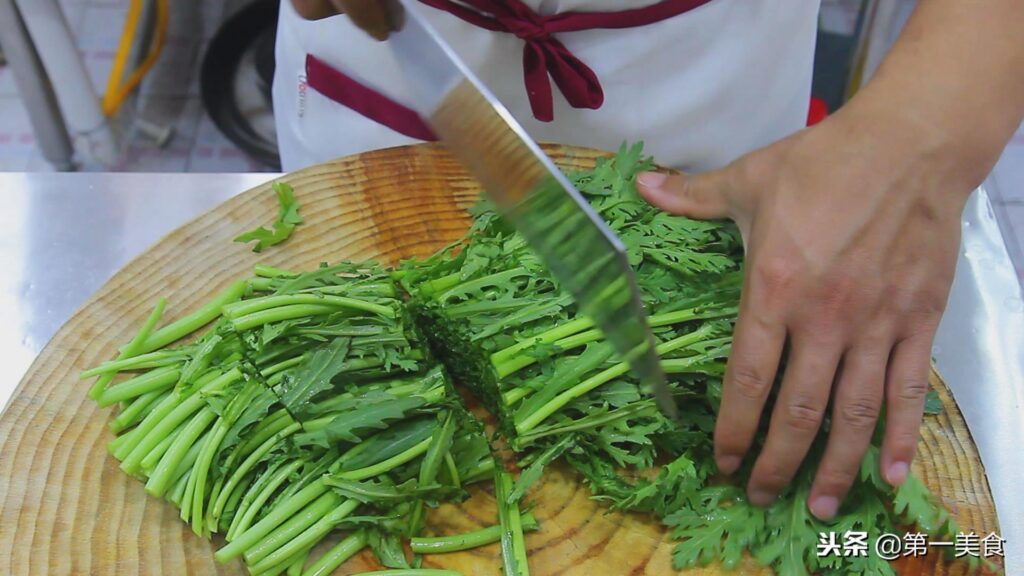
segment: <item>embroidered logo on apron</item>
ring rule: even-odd
[[[306,105],[306,99],[308,88],[307,77],[305,71],[300,71],[298,75],[298,84],[297,88],[298,92],[297,105],[297,114],[299,118],[303,118],[304,116]]]

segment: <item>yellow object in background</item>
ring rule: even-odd
[[[127,97],[139,84],[155,63],[161,52],[165,39],[168,25],[169,13],[167,0],[155,0],[156,6],[155,36],[148,53],[140,65],[122,83],[122,80],[134,39],[138,33],[139,23],[143,9],[143,0],[133,0],[126,16],[125,24],[102,101],[102,109],[104,114],[109,117],[116,113]]]

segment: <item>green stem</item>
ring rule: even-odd
[[[177,470],[182,460],[200,436],[217,416],[210,408],[206,407],[185,426],[181,433],[176,436],[170,446],[160,459],[158,464],[145,485],[146,492],[155,497],[162,497],[174,479],[174,474]]]
[[[502,394],[502,401],[509,406],[513,406],[527,396],[533,393],[533,389],[523,386],[514,388]]]
[[[303,569],[311,550],[308,549],[302,553],[297,555],[296,559],[290,564],[286,572],[286,576],[301,576]]]
[[[296,460],[275,471],[272,475],[267,484],[258,491],[252,492],[246,495],[238,509],[225,537],[229,541],[234,540],[236,535],[247,530],[255,517],[259,513],[263,506],[285,481],[303,464],[303,460]]]
[[[462,478],[463,484],[467,485],[490,476],[495,468],[494,460],[488,458],[479,462],[471,469],[466,471]]]
[[[182,422],[200,409],[206,405],[202,395],[220,390],[242,377],[239,368],[235,368],[216,378],[201,389],[200,393],[192,394],[172,410],[165,418],[161,419],[148,431],[141,437],[138,443],[122,462],[121,469],[132,475],[136,472],[141,461],[164,437],[171,432]],[[141,431],[137,427],[136,434]]]
[[[423,295],[430,296],[449,289],[458,285],[461,280],[461,272],[456,272],[425,282],[417,286],[416,290]]]
[[[512,442],[514,449],[518,451],[526,447],[540,438],[548,436],[563,436],[568,433],[595,428],[626,418],[658,414],[658,408],[652,400],[644,400],[601,414],[588,416],[575,420],[571,420],[565,424],[555,424],[533,430],[527,434],[518,435]]]
[[[502,536],[502,528],[500,524],[477,530],[456,535],[437,537],[413,537],[410,541],[410,548],[414,554],[434,554],[447,553],[471,549],[491,544],[500,541]],[[536,531],[540,526],[532,514],[526,513],[522,515],[522,527],[524,531]]]
[[[140,466],[143,474],[149,476],[163,455],[187,424],[182,424],[166,437],[158,443],[156,447],[141,461]]]
[[[240,332],[270,323],[297,318],[329,314],[338,311],[336,307],[326,305],[300,304],[299,305],[283,306],[262,311],[232,319],[232,326]]]
[[[209,474],[210,467],[221,443],[231,427],[222,416],[215,426],[212,433],[204,444],[195,464],[192,473],[196,478],[196,487],[193,493],[192,518],[192,524],[194,533],[200,536],[208,536],[209,531],[205,524],[206,500],[206,485]]]
[[[128,407],[119,412],[117,416],[109,422],[109,428],[113,433],[118,434],[142,420],[150,409],[159,403],[164,397],[173,392],[166,390],[159,390],[147,393],[134,399]]]
[[[108,452],[113,456],[120,461],[124,457],[118,457],[117,454],[132,438],[134,430],[131,430],[126,433],[119,436],[107,443]]]
[[[504,349],[491,354],[491,361],[496,365],[513,357],[539,343],[549,344],[593,326],[593,322],[588,317],[578,317],[559,326],[554,327],[539,335],[528,338]]]
[[[172,475],[172,482],[177,484],[180,479],[189,477],[194,464],[205,441],[206,435],[210,433],[209,428],[201,437],[194,442],[185,455]]]
[[[373,465],[359,469],[336,473],[339,478],[350,480],[362,480],[380,475],[412,460],[422,454],[426,452],[433,438],[429,437],[419,443],[403,452],[383,461]]]
[[[242,482],[237,486],[228,499],[224,509],[229,513],[236,510],[243,497],[249,493],[255,479],[255,473],[244,478]],[[212,532],[221,532],[225,527],[220,525],[219,518],[215,519],[211,517],[207,520]]]
[[[140,352],[149,352],[163,347],[180,339],[212,321],[221,315],[221,308],[225,305],[240,299],[244,295],[246,288],[246,281],[236,281],[201,308],[190,314],[162,328],[151,335],[141,347]]]
[[[215,559],[222,563],[226,562],[238,556],[259,542],[276,527],[289,519],[294,514],[310,502],[329,491],[322,479],[318,479],[276,506],[258,522],[248,529],[239,533],[235,539],[215,553]]]
[[[358,310],[392,318],[396,316],[395,310],[390,307],[353,298],[331,295],[321,295],[309,293],[300,293],[284,295],[268,296],[241,301],[224,307],[223,314],[232,320],[259,312],[279,307],[295,305],[325,305],[340,308]]]
[[[111,443],[111,452],[118,460],[123,461],[138,444],[144,438],[177,407],[181,404],[183,397],[175,390],[171,390],[145,417],[136,428],[121,436]],[[195,388],[201,389],[206,386],[221,374],[215,370],[211,370],[202,376],[196,383]]]
[[[329,550],[302,573],[302,576],[327,576],[366,546],[368,542],[367,534],[361,530],[350,535]]]
[[[322,515],[319,519],[300,534],[275,550],[257,563],[252,568],[257,571],[264,567],[271,567],[282,562],[296,554],[313,546],[325,536],[340,522],[349,515],[359,506],[359,502],[355,500],[347,500],[338,505],[326,515]]]
[[[342,497],[329,490],[299,512],[290,517],[287,521],[245,551],[243,555],[247,563],[253,566],[254,571],[263,571],[282,562],[287,556],[275,556],[272,562],[263,563],[261,562],[283,546],[287,544],[308,528],[325,517],[343,501]]]
[[[265,278],[253,277],[255,278],[250,278],[246,281],[249,289],[253,292],[267,292],[271,291],[275,280],[271,278]]]
[[[516,432],[524,435],[571,401],[629,371],[629,365],[625,362],[621,362],[590,377],[560,394],[515,424]],[[655,349],[660,356],[702,340],[713,328],[709,323],[694,331],[661,343]]]
[[[151,392],[161,392],[171,387],[177,382],[180,375],[179,366],[167,366],[162,368],[158,368],[122,382],[112,387],[101,391],[96,399],[98,406],[104,408],[119,402],[135,398]]]
[[[535,338],[526,340],[496,353],[491,356],[492,363],[499,378],[503,378],[537,362],[538,357],[520,353],[539,340]],[[652,328],[675,325],[696,320],[707,320],[735,316],[736,310],[732,308],[707,311],[703,311],[699,308],[693,308],[665,313],[649,317],[648,322]],[[555,340],[553,344],[561,351],[573,349],[583,345],[603,339],[603,333],[598,329],[591,329]],[[529,393],[529,389],[523,392],[511,395],[514,400],[508,403],[513,404]],[[523,348],[510,355],[505,352],[521,346]],[[550,341],[544,340],[545,343],[553,343]]]
[[[141,349],[143,342],[149,337],[162,315],[166,305],[166,299],[161,297],[157,302],[153,310],[144,322],[136,336],[120,351],[117,359],[122,360],[137,355]],[[88,393],[89,397],[95,400],[111,381],[116,376],[116,372],[105,374],[98,379]]]
[[[458,468],[450,451],[445,454],[445,463],[451,484],[456,488],[461,488],[461,479],[459,473]]]
[[[270,437],[246,458],[239,467],[234,469],[231,476],[218,495],[211,514],[214,519],[219,519],[226,503],[227,497],[244,476],[268,453],[282,440],[301,429],[301,424],[293,423],[276,434]]]
[[[188,422],[178,435],[174,437],[174,441],[160,459],[150,478],[145,484],[146,493],[159,498],[163,496],[171,482],[175,480],[174,475],[185,456],[210,424],[218,416],[209,408],[204,408],[200,413]]]
[[[455,429],[453,413],[447,410],[444,419],[444,423],[434,433],[424,457],[420,464],[418,482],[420,486],[426,486],[432,484],[436,479],[445,456],[449,454]],[[418,534],[421,529],[424,518],[424,504],[423,500],[417,500],[414,506],[412,516],[409,523],[409,534]]]
[[[529,570],[523,533],[523,524],[517,501],[510,503],[508,497],[512,489],[512,479],[509,473],[499,467],[495,469],[495,491],[501,531],[501,543],[503,570],[504,576],[529,576]]]
[[[305,355],[300,355],[279,362],[266,368],[261,371],[262,376],[268,377],[301,363],[305,359]]]
[[[156,368],[181,362],[189,359],[189,353],[179,350],[161,350],[103,363],[93,368],[80,372],[79,378],[87,378],[108,373],[114,373],[122,371]]]
[[[167,499],[180,508],[182,500],[187,484],[188,476],[183,474],[175,483],[173,488],[168,493]]]
[[[285,428],[291,425],[294,421],[285,409],[279,409],[258,424],[256,426],[252,432],[251,437],[239,443],[231,457],[228,461],[229,465],[233,465],[233,460],[250,453],[261,445],[269,438],[273,436]]]

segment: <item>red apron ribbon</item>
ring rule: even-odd
[[[523,63],[525,84],[533,116],[539,120],[547,122],[553,120],[553,96],[550,80],[554,81],[568,103],[575,108],[598,109],[604,102],[603,89],[595,73],[553,35],[560,33],[597,29],[619,29],[639,27],[665,20],[707,4],[713,0],[663,0],[647,6],[612,12],[568,12],[545,16],[539,15],[521,0],[419,0],[424,4],[449,13],[475,26],[492,31],[512,34],[524,41]],[[311,54],[306,57],[307,83],[309,87],[329,98],[350,108],[366,117],[409,137],[429,141],[436,140],[436,136],[415,111],[396,102],[328,65]]]
[[[448,12],[473,25],[493,31],[510,33],[525,41],[523,61],[525,83],[534,118],[547,122],[553,120],[553,98],[549,78],[553,79],[568,103],[575,108],[598,109],[603,104],[604,94],[596,74],[553,35],[558,33],[597,29],[620,29],[644,26],[670,18],[706,4],[712,0],[664,0],[644,7],[612,12],[568,12],[545,16],[539,15],[521,0],[419,0],[424,4]]]
[[[325,63],[311,54],[306,55],[306,79],[307,85],[328,98],[344,105],[364,116],[409,137],[426,141],[436,141],[437,137],[416,111],[394,101],[377,91],[362,84]]]

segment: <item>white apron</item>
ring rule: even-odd
[[[422,6],[429,20],[536,140],[614,150],[624,141],[641,141],[660,164],[696,171],[717,168],[740,156],[790,134],[807,124],[819,0],[712,0],[706,4],[664,20],[634,28],[572,31],[554,35],[569,51],[595,73],[605,98],[598,109],[573,108],[552,81],[553,121],[545,122],[535,119],[524,81],[524,41],[513,34],[482,29],[440,9]],[[310,88],[305,81],[308,54],[367,88],[407,107],[411,101],[398,67],[385,44],[372,40],[343,16],[308,22],[296,14],[289,0],[282,0],[278,29],[273,94],[278,143],[283,167],[287,172],[341,156],[420,141],[385,126]],[[576,11],[596,12],[619,11],[655,3],[624,0],[522,0],[541,16]]]

